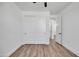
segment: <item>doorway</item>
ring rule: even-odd
[[[59,15],[55,16],[51,16],[50,19],[50,39],[52,39],[59,43],[60,44],[62,44],[62,21],[61,16],[57,16]]]

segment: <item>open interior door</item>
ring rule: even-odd
[[[57,24],[56,29],[56,42],[59,42],[57,43],[62,44],[62,20],[61,16],[57,16],[56,21]]]

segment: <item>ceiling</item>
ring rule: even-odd
[[[69,5],[72,3],[70,2],[47,2],[47,7],[44,7],[44,2],[39,2],[35,3],[31,2],[15,2],[16,6],[17,6],[23,11],[50,11],[52,14],[56,14],[60,12]]]

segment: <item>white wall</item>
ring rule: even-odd
[[[22,42],[21,37],[21,18],[22,20],[21,15],[22,17],[20,10],[12,3],[7,3],[9,2],[5,3],[0,3],[1,4],[0,7],[0,56],[8,56],[12,53],[21,45],[21,40]]]
[[[62,11],[60,15],[62,16],[62,41],[63,45],[69,49],[69,50],[73,52],[79,56],[79,3],[75,2],[73,3],[63,11]]]

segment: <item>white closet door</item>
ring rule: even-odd
[[[46,19],[41,17],[34,17],[26,16],[23,20],[23,37],[25,41],[28,41],[29,45],[32,41],[32,43],[34,42],[39,42],[42,41],[40,42],[47,41],[50,39],[46,39],[46,34],[47,36],[46,31]],[[39,44],[40,43],[38,43],[38,44]]]

